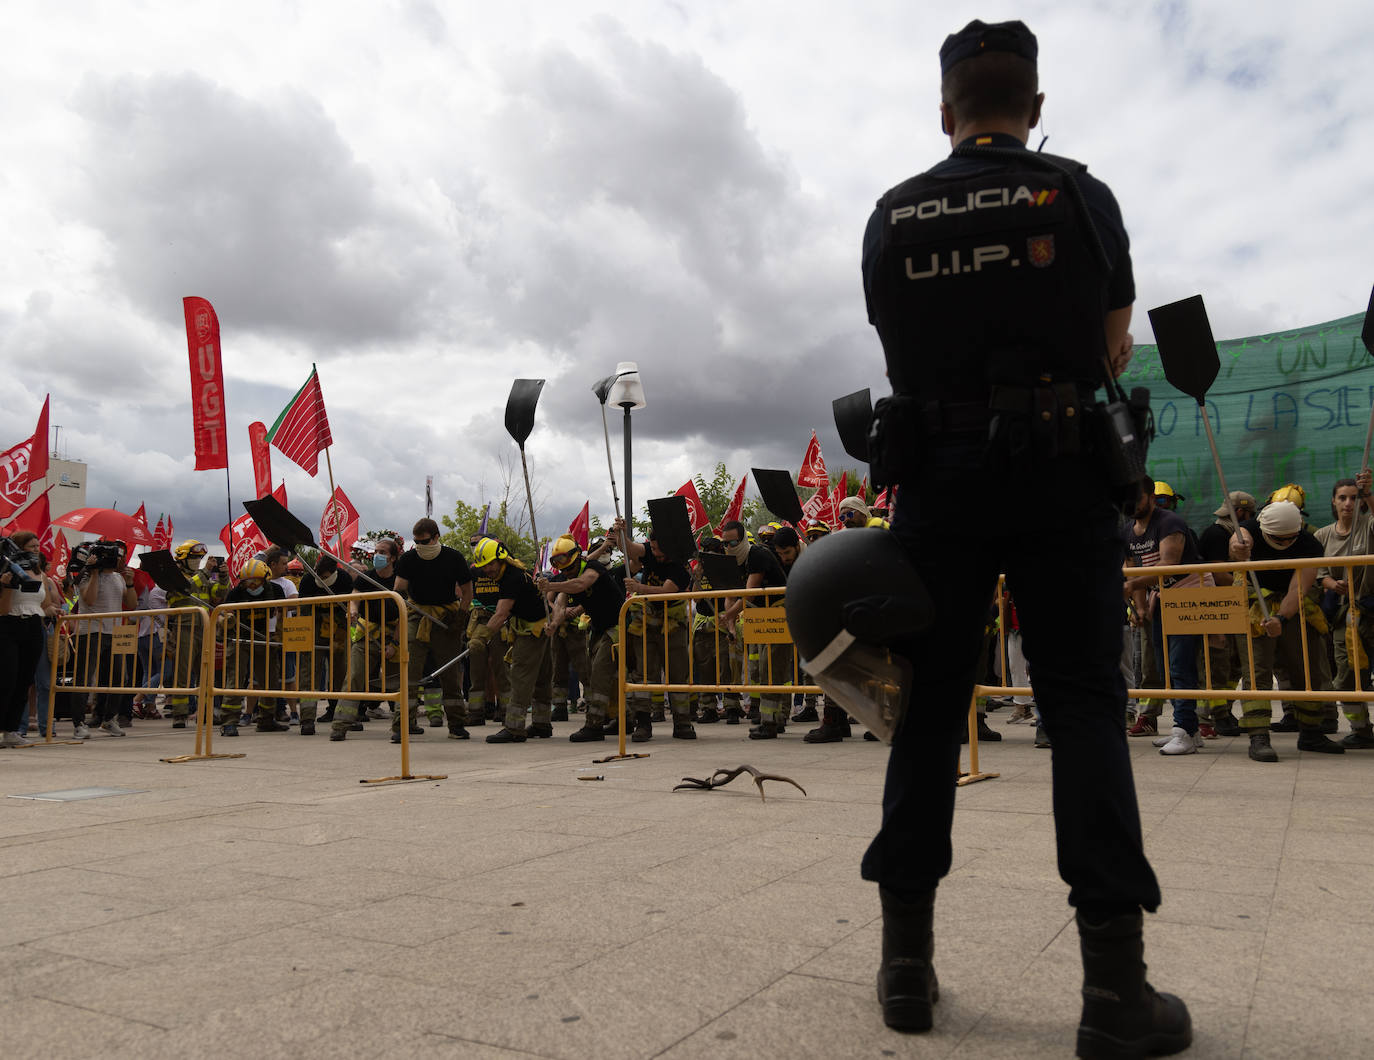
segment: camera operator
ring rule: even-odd
[[[113,636],[116,619],[109,617],[77,625],[78,658],[77,673],[83,675],[86,683],[101,688],[94,695],[93,716],[99,727],[115,738],[125,735],[118,722],[118,716],[130,714],[130,696],[126,693],[113,693],[103,690],[111,685],[127,684],[127,658],[121,657],[116,661],[113,651]],[[125,565],[126,545],[121,541],[102,541],[89,546],[79,546],[72,557],[85,550],[84,562],[77,576],[78,614],[109,614],[135,609],[137,605],[133,571]]]
[[[0,747],[23,747],[31,743],[19,733],[29,710],[28,694],[43,647],[43,607],[46,596],[37,534],[21,530],[8,539],[0,540]]]

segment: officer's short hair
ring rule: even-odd
[[[951,107],[960,122],[1029,118],[1033,111],[1038,90],[1038,74],[1035,62],[1011,53],[999,51],[984,54],[958,63],[943,76],[941,88],[942,100]]]
[[[436,522],[431,518],[426,517],[419,520],[415,523],[412,529],[412,537],[422,535],[439,537],[439,528]]]

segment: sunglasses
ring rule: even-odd
[[[428,545],[438,540],[438,537],[433,536],[423,538],[417,537],[413,538],[413,542],[418,545]]]

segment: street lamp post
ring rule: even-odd
[[[624,449],[625,515],[629,538],[633,537],[632,435],[631,422],[631,410],[646,407],[645,395],[635,362],[619,362],[616,368],[616,378],[608,396],[608,402],[624,409],[623,429]]]

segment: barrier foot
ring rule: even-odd
[[[592,760],[594,765],[623,760],[641,759],[650,757],[650,753],[627,753],[623,754],[615,754],[605,757]]]
[[[980,772],[966,773],[960,772],[956,780],[956,786],[964,786],[981,781],[1000,777],[1000,773],[992,772]]]
[[[447,779],[447,775],[406,775],[400,776],[358,780],[360,784],[381,784],[422,781],[437,781]]]
[[[179,763],[217,759],[234,759],[246,757],[246,753],[215,753],[211,754],[195,754],[161,758],[160,761],[166,763]]]
[[[39,748],[51,746],[84,746],[87,741],[75,740],[61,740],[55,739],[51,741],[45,740],[10,748],[5,748],[5,750],[24,750],[32,748]]]

